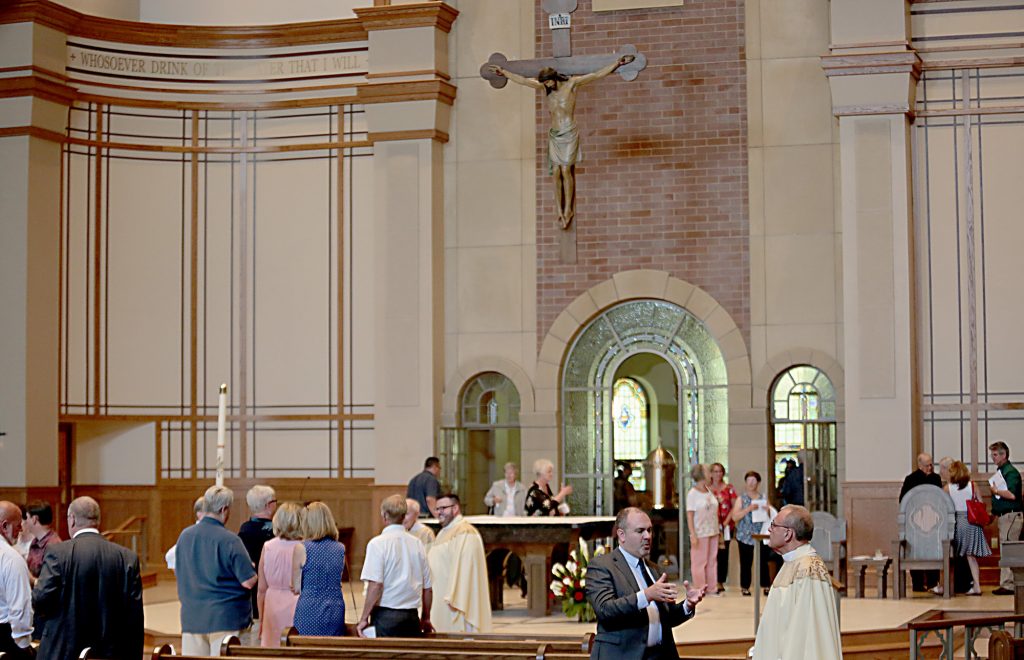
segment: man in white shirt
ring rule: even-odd
[[[33,656],[26,649],[30,646],[32,627],[31,591],[28,568],[24,559],[13,547],[18,541],[22,525],[22,514],[19,507],[8,501],[0,501],[0,533],[4,540],[0,542],[0,652],[4,653],[4,657],[15,658],[27,658]]]
[[[433,630],[430,620],[433,593],[430,572],[423,544],[415,537],[408,533],[402,523],[407,511],[406,498],[396,494],[385,499],[381,505],[381,516],[385,526],[382,532],[368,543],[362,570],[361,579],[367,583],[367,592],[362,615],[357,625],[360,636],[367,636],[365,632],[372,620],[376,637],[418,637]],[[416,608],[422,605],[422,617]]]

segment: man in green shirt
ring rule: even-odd
[[[992,489],[992,515],[998,517],[999,540],[1019,540],[1021,532],[1022,491],[1021,473],[1009,462],[1009,449],[1005,442],[997,441],[989,446],[992,460],[1006,482],[1006,489]],[[1013,575],[1010,568],[1000,568],[1000,585],[993,593],[999,595],[1010,595],[1014,593]]]

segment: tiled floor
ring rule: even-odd
[[[987,593],[981,597],[960,596],[947,600],[930,595],[915,594],[912,598],[900,601],[871,599],[843,599],[841,609],[841,624],[843,632],[892,629],[931,609],[970,610],[1013,610],[1012,596],[995,596]],[[675,629],[676,642],[697,642],[752,637],[754,633],[753,618],[753,598],[741,596],[737,587],[732,587],[723,596],[707,598],[699,607],[696,619]],[[493,613],[494,632],[515,632],[579,636],[595,630],[595,624],[570,621],[556,608],[549,617],[534,618],[527,616],[525,601],[516,590],[505,590],[506,609]],[[172,634],[179,634],[179,605],[173,579],[163,580],[144,594],[146,627],[152,630]],[[360,583],[353,583],[354,591],[346,584],[347,619],[351,622],[358,620],[363,600]]]

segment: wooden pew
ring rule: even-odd
[[[1024,639],[1015,638],[1007,632],[999,630],[992,633],[989,643],[988,652],[988,656],[990,660],[1024,660]]]
[[[575,642],[567,644],[569,648],[554,648],[552,643],[523,640],[439,639],[388,638],[384,639],[346,638],[310,638],[321,641],[321,645],[288,646],[275,649],[243,646],[237,637],[231,637],[221,646],[220,655],[230,657],[263,658],[316,658],[326,660],[351,657],[374,658],[438,659],[457,658],[487,659],[578,660],[589,657]]]
[[[550,654],[545,651],[546,647],[541,647],[532,652],[505,652],[501,653],[446,649],[442,651],[397,649],[392,649],[384,645],[378,649],[348,649],[280,648],[244,647],[237,645],[229,647],[222,647],[222,656],[226,650],[228,656],[240,660],[262,660],[266,658],[332,660],[358,659],[363,660],[383,660],[390,657],[399,660],[576,660],[587,657],[583,653],[569,654]],[[175,655],[169,644],[155,650],[151,660],[205,660],[197,656]]]
[[[501,651],[526,651],[536,649],[539,644],[547,644],[552,653],[581,653],[589,655],[593,645],[594,633],[586,633],[581,640],[558,635],[502,634],[473,634],[433,633],[423,638],[387,638],[386,643],[392,648],[424,649],[427,643],[429,648],[444,648],[463,649],[471,643],[474,649]],[[364,639],[356,636],[342,637],[318,637],[298,635],[294,627],[282,632],[281,647],[316,648],[349,648],[378,647],[386,641],[382,639]]]

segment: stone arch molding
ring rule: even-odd
[[[739,387],[750,388],[751,372],[748,349],[739,329],[727,311],[711,296],[697,286],[671,276],[667,272],[652,270],[633,270],[617,273],[611,278],[592,287],[569,304],[555,320],[544,339],[539,355],[535,380],[537,413],[558,413],[560,369],[572,340],[598,313],[618,303],[644,298],[664,300],[682,307],[703,323],[720,348],[726,367],[729,388]]]
[[[842,366],[832,355],[816,349],[804,348],[794,348],[779,353],[770,358],[754,378],[752,386],[752,395],[755,408],[768,406],[770,388],[777,377],[794,366],[805,365],[816,367],[826,374],[832,382],[836,395],[836,422],[844,422],[845,400],[845,374]]]
[[[461,364],[447,382],[442,398],[442,426],[451,427],[457,426],[461,392],[465,385],[476,376],[485,372],[497,372],[508,378],[516,386],[520,399],[520,416],[533,414],[535,407],[534,385],[528,375],[518,364],[500,357],[478,357]]]

